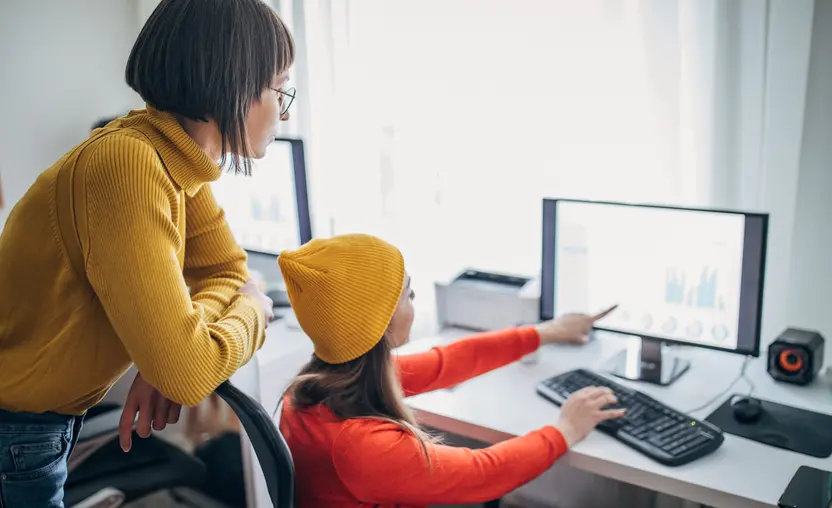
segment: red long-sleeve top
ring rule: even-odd
[[[285,400],[280,423],[281,430],[292,452],[296,471],[296,498],[298,508],[397,508],[422,507],[434,504],[485,502],[502,496],[542,474],[566,451],[567,446],[559,431],[551,425],[480,450],[429,444],[430,464],[416,438],[395,424],[373,419],[338,420],[324,405],[297,411]],[[402,356],[396,359],[403,390],[407,396],[449,387],[517,360],[539,348],[539,337],[534,327],[521,327],[502,331],[479,334],[424,353]]]

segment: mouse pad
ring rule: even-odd
[[[832,416],[796,408],[760,399],[763,411],[761,417],[755,423],[741,423],[734,418],[731,402],[732,395],[706,419],[726,432],[738,436],[776,447],[819,458],[826,458],[832,455],[832,422]]]

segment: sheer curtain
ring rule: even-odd
[[[318,236],[356,231],[378,234],[402,248],[418,290],[430,298],[433,282],[466,267],[533,275],[539,270],[541,197],[563,197],[693,205],[736,205],[736,177],[725,170],[740,156],[736,143],[730,143],[738,108],[732,101],[735,69],[726,57],[739,51],[741,41],[732,34],[746,5],[715,0],[421,0],[280,0],[278,9],[290,22],[306,54],[295,75],[305,100],[300,102],[294,130],[308,139],[313,202]],[[428,297],[420,306],[420,324],[430,327],[434,303]]]

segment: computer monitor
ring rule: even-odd
[[[279,305],[288,305],[281,292],[282,279],[275,259],[281,251],[296,248],[312,239],[311,219],[308,192],[304,143],[301,139],[279,137],[270,145],[264,158],[259,160],[252,160],[252,171],[250,176],[227,174],[211,184],[217,202],[225,212],[227,221],[239,245],[247,251],[249,268],[260,272],[264,276],[271,295]]]
[[[298,139],[277,138],[269,147],[264,159],[252,160],[251,176],[235,175],[225,175],[212,184],[212,189],[219,204],[225,212],[227,221],[238,243],[248,252],[276,256],[284,249],[295,249],[312,238],[307,188],[306,168],[303,141]]]
[[[610,372],[621,377],[668,385],[689,368],[689,361],[664,355],[666,343],[689,345],[754,356],[759,356],[762,303],[768,221],[766,214],[546,198],[543,202],[543,246],[541,276],[541,320],[572,312],[595,313],[616,304],[616,310],[596,323],[596,329],[641,337],[641,347],[639,351],[626,350],[611,361]]]

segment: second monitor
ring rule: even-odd
[[[224,210],[226,219],[237,242],[250,254],[277,256],[283,250],[296,248],[312,239],[304,144],[302,140],[293,138],[276,138],[261,160],[251,160],[251,175],[225,175],[210,185],[218,203]]]
[[[616,304],[618,309],[597,323],[597,329],[642,337],[639,352],[624,351],[611,361],[610,372],[621,377],[665,384],[672,382],[689,367],[689,361],[663,356],[664,343],[684,344],[755,356],[759,354],[762,299],[768,216],[760,214],[613,203],[546,199],[543,208],[543,253],[541,293],[541,320],[572,312],[594,313]]]
[[[285,249],[295,249],[312,239],[312,222],[307,184],[306,161],[303,141],[299,139],[278,137],[269,147],[265,157],[260,160],[252,160],[251,175],[224,175],[211,185],[216,200],[225,212],[226,219],[237,242],[247,252],[249,268],[260,272],[265,279],[269,294],[277,306],[289,307],[288,297],[275,258]]]

